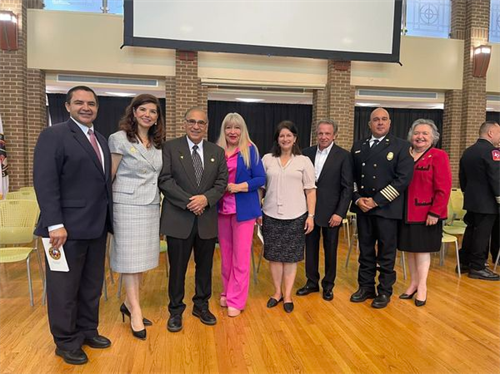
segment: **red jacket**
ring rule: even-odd
[[[407,223],[425,223],[428,214],[443,219],[447,219],[447,206],[451,191],[452,181],[450,165],[448,156],[446,152],[435,148],[431,148],[415,162],[413,178],[407,190],[406,199],[406,216],[405,218]]]

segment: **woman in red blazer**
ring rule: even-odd
[[[401,224],[398,237],[399,244],[398,249],[407,253],[411,282],[404,294],[400,295],[400,299],[412,299],[416,293],[415,306],[424,306],[427,299],[427,280],[430,264],[430,252],[438,252],[441,246],[442,234],[442,220],[447,218],[447,206],[451,191],[451,172],[448,155],[445,151],[432,147],[439,141],[439,133],[436,126],[432,120],[418,119],[412,125],[408,134],[408,139],[412,145],[410,151],[414,159],[414,171],[413,178],[406,192],[404,219]]]

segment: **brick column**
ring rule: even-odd
[[[462,90],[450,90],[445,93],[445,97],[443,117],[442,142],[442,147],[449,155],[453,181],[453,187],[458,187],[459,160],[462,152],[461,143],[462,99]]]
[[[462,124],[462,141],[461,148],[463,149],[475,142],[478,137],[478,129],[480,124],[486,120],[486,78],[476,78],[472,76],[473,64],[473,48],[488,42],[489,32],[490,0],[468,0],[466,5],[464,52],[463,91],[463,98],[462,103],[463,107]]]
[[[172,139],[176,137],[176,114],[175,110],[176,96],[176,77],[166,77],[165,82],[165,94],[166,102],[165,115],[166,135],[166,139]]]
[[[42,0],[1,0],[0,5],[0,10],[8,10],[14,12],[18,17],[18,51],[0,51],[0,112],[4,126],[4,131],[7,144],[7,150],[9,166],[10,191],[32,184],[32,165],[33,149],[39,134],[46,124],[45,76],[43,72],[33,69],[27,69],[27,8],[43,8]]]
[[[175,90],[175,113],[176,137],[185,133],[183,120],[185,112],[191,107],[199,105],[199,96],[198,92],[200,86],[198,76],[198,52],[176,51],[176,67]]]
[[[346,149],[350,149],[352,145],[354,137],[354,117],[355,95],[355,87],[350,85],[351,77],[351,61],[336,61],[330,60],[328,63],[327,86],[327,99],[328,117],[339,123],[339,135],[336,143],[340,146]]]
[[[315,125],[316,121],[327,118],[328,117],[327,98],[327,94],[326,90],[313,90],[313,110],[312,115],[311,138],[311,146],[316,145],[317,143],[317,139]]]

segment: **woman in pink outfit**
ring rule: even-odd
[[[218,235],[221,252],[221,267],[223,290],[221,294],[220,303],[222,307],[227,307],[229,317],[237,317],[244,308],[247,300],[249,286],[251,249],[255,220],[262,215],[258,191],[265,183],[265,174],[257,148],[250,138],[246,124],[242,116],[237,113],[229,113],[223,120],[217,145],[224,147],[229,175],[227,191],[219,202],[218,229]]]

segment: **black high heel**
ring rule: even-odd
[[[424,306],[426,304],[426,300],[419,300],[415,298],[415,306],[420,307]]]
[[[137,338],[142,340],[146,340],[146,334],[147,336],[146,329],[145,329],[138,331],[134,331],[131,324],[131,329],[133,336]]]
[[[399,296],[399,299],[412,299],[417,292],[417,290],[415,290],[412,294],[408,294],[404,293]]]
[[[125,322],[125,315],[126,315],[130,318],[131,318],[131,314],[130,312],[124,303],[122,303],[120,307],[120,311],[122,315],[122,321]],[[152,326],[153,324],[151,321],[146,318],[143,318],[143,322],[144,326]]]

